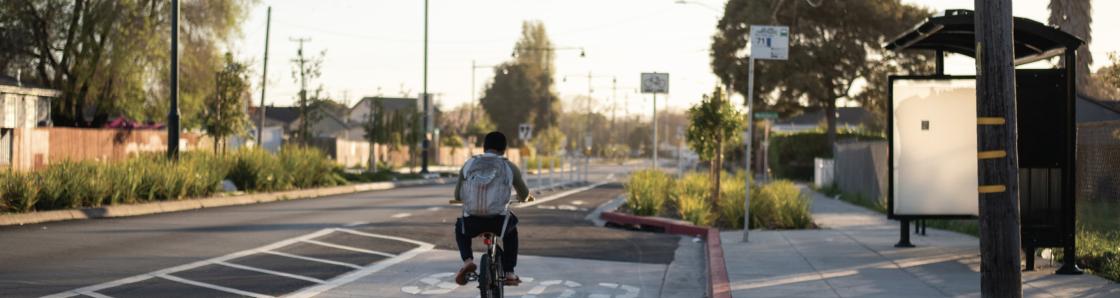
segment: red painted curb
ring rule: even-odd
[[[599,216],[602,220],[618,224],[624,224],[650,226],[663,228],[666,234],[685,235],[699,237],[707,240],[706,253],[709,282],[708,292],[710,297],[717,298],[731,298],[730,284],[718,229],[696,226],[686,222],[658,217],[638,216],[613,212],[604,212]]]

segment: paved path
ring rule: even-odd
[[[971,236],[929,228],[928,236],[912,235],[911,240],[917,247],[901,249],[892,247],[898,241],[898,223],[887,219],[884,215],[803,189],[811,194],[813,200],[812,211],[815,222],[822,227],[816,230],[776,231],[751,231],[750,243],[742,243],[741,231],[722,232],[722,236],[733,296],[738,297],[979,297],[979,265],[978,240]],[[1030,297],[1120,297],[1120,284],[1090,275],[1072,276],[1053,275],[1054,268],[1048,268],[1043,260],[1037,271],[1024,273],[1024,295]]]

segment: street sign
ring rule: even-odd
[[[752,59],[773,60],[787,60],[789,47],[789,28],[786,26],[768,26],[752,25],[750,35],[751,51],[750,55]]]
[[[757,112],[753,114],[756,119],[777,119],[778,117],[778,113],[776,112]]]
[[[641,93],[668,93],[669,89],[669,73],[641,73]]]
[[[533,128],[531,124],[524,123],[519,125],[518,130],[519,135],[519,139],[523,141],[528,141],[531,139],[532,133],[532,128]]]
[[[589,135],[588,135],[584,137],[585,139],[585,146],[589,148],[592,147],[593,140],[593,136]]]

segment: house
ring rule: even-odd
[[[777,120],[772,127],[773,132],[785,132],[790,133],[814,130],[820,127],[823,127],[826,120],[823,108],[818,110],[807,112],[794,116]],[[874,118],[873,114],[862,107],[837,107],[837,113],[836,126],[838,130],[849,129],[854,129],[862,127],[869,127],[873,124]]]
[[[29,170],[34,168],[36,162],[33,157],[34,147],[44,145],[44,141],[36,138],[41,134],[36,134],[33,129],[39,126],[50,126],[50,110],[51,100],[61,96],[61,91],[53,90],[34,84],[23,82],[18,78],[0,75],[0,168],[5,168],[19,170]]]
[[[1101,121],[1120,120],[1120,101],[1114,100],[1109,101],[1091,97],[1083,94],[1078,94],[1076,104],[1076,111],[1077,123],[1094,122]]]
[[[413,112],[422,110],[422,103],[416,98],[399,98],[374,96],[376,97],[364,97],[352,107],[350,109],[347,118],[352,125],[349,129],[349,137],[357,139],[364,139],[365,133],[363,126],[366,123],[375,104],[380,106],[384,112],[409,111]]]

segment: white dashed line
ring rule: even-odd
[[[265,295],[221,286],[202,282],[195,281],[170,275],[166,274],[159,274],[157,277],[177,282],[216,290],[240,295],[258,298],[273,298],[274,296]]]
[[[293,274],[281,272],[260,268],[248,266],[221,261],[214,264],[245,270],[258,272],[273,275],[303,280],[320,284],[326,282],[319,279]]]
[[[363,267],[352,264],[323,259],[292,254],[274,251],[262,251],[262,253],[272,254],[274,255],[304,260],[323,263],[336,265],[348,267],[355,269],[359,269]]]
[[[391,216],[393,218],[403,218],[411,216],[411,214],[409,213],[398,213]]]
[[[364,225],[369,224],[369,222],[361,221],[357,221],[359,222],[352,222],[344,225],[343,227],[352,227]]]
[[[389,258],[396,257],[397,255],[381,252],[369,250],[347,246],[330,243],[314,240],[305,240],[302,242],[323,246],[363,253],[383,256]]]

